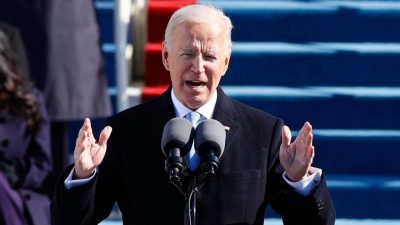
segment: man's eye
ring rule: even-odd
[[[215,56],[211,55],[206,55],[205,57],[210,60],[216,60],[217,58]]]
[[[185,56],[192,56],[194,54],[190,53],[183,53],[180,55]]]

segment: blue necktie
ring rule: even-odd
[[[188,166],[191,171],[195,171],[199,165],[200,163],[200,158],[196,153],[194,147],[194,142],[190,151],[187,156],[189,166],[188,164]],[[201,114],[197,112],[193,111],[184,116],[192,123],[192,124],[195,129],[201,117]]]

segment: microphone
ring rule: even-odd
[[[177,117],[172,119],[168,121],[164,127],[161,142],[161,146],[163,154],[168,158],[165,161],[165,169],[170,176],[170,180],[173,184],[181,186],[180,178],[180,174],[186,170],[186,166],[182,157],[188,153],[192,145],[194,133],[194,129],[191,123],[187,119]]]
[[[195,148],[197,153],[202,159],[200,168],[202,172],[208,175],[215,175],[219,168],[219,159],[223,153],[225,146],[226,136],[226,132],[224,127],[219,121],[212,119],[202,121],[197,127],[194,142]]]

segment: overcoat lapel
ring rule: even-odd
[[[240,128],[238,123],[237,120],[239,116],[234,107],[233,108],[232,100],[225,94],[221,88],[217,89],[218,96],[216,106],[214,112],[213,118],[217,120],[224,126],[225,126],[226,132],[226,141],[225,148],[224,152],[228,150],[230,145],[235,138],[236,135]]]
[[[150,120],[153,121],[152,125],[156,127],[152,129],[159,130],[163,131],[163,128],[168,121],[176,116],[171,97],[171,87],[170,87],[157,99],[155,104],[153,104],[154,107],[152,108],[150,116]]]

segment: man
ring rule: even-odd
[[[164,125],[173,117],[183,117],[192,111],[199,112],[204,119],[215,119],[226,127],[226,137],[225,150],[222,156],[218,173],[199,188],[196,200],[198,225],[241,224],[263,224],[265,208],[269,205],[281,215],[285,224],[335,224],[335,211],[327,189],[325,179],[320,169],[311,167],[314,154],[312,130],[311,124],[307,121],[292,144],[289,128],[279,119],[265,112],[249,107],[226,96],[218,85],[228,68],[231,51],[231,22],[222,12],[210,6],[193,5],[182,8],[173,14],[167,26],[163,47],[162,60],[165,67],[170,73],[172,87],[158,98],[119,113],[109,119],[97,142],[93,136],[89,119],[85,120],[77,138],[74,155],[75,164],[62,177],[63,182],[57,188],[52,210],[53,224],[96,224],[108,216],[116,200],[122,213],[124,224],[178,225],[184,223],[185,202],[183,196],[170,182],[164,168],[165,157],[161,150],[161,139]],[[196,174],[196,168],[188,173]]]

